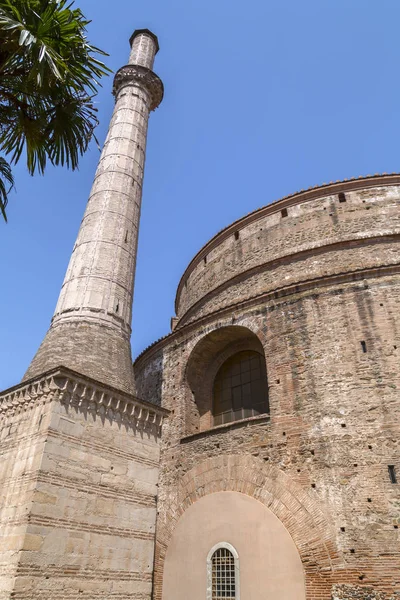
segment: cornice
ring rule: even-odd
[[[264,262],[242,271],[222,283],[205,294],[188,309],[176,322],[175,328],[178,330],[185,325],[198,310],[204,304],[225,290],[246,280],[255,275],[298,260],[302,260],[312,256],[317,256],[337,250],[348,248],[364,248],[369,245],[386,244],[394,242],[399,244],[400,240],[400,232],[394,231],[390,234],[372,237],[354,237],[319,246],[312,245],[297,252],[276,257],[269,261]],[[302,280],[300,279],[289,286],[300,285],[307,280]],[[271,292],[277,292],[282,288],[276,287]],[[325,275],[322,279],[333,276],[333,275]]]
[[[100,383],[93,379],[62,366],[60,366],[28,381],[6,390],[0,394],[0,420],[29,410],[35,405],[53,402],[59,402],[66,407],[96,415],[101,419],[113,421],[160,436],[161,430],[162,418],[168,414],[167,410],[137,398],[114,388]]]
[[[206,243],[193,258],[185,270],[178,284],[175,301],[175,311],[178,315],[178,308],[181,291],[186,281],[194,269],[204,258],[208,254],[225,240],[250,224],[266,216],[271,215],[284,209],[293,206],[330,195],[335,195],[341,192],[347,192],[374,187],[400,185],[400,174],[396,173],[388,174],[384,173],[372,175],[361,176],[357,178],[326,183],[293,193],[247,214],[221,230]]]
[[[368,278],[375,278],[396,275],[400,275],[400,264],[394,264],[355,270],[311,279],[285,286],[247,298],[243,300],[224,307],[179,327],[172,332],[154,342],[140,353],[134,361],[134,365],[139,365],[143,359],[147,359],[154,353],[173,341],[178,339],[195,330],[219,319],[223,319],[233,313],[246,309],[256,307],[270,301],[287,301],[288,297],[298,294],[318,294],[320,289],[335,285],[362,284]]]
[[[132,46],[134,39],[139,35],[143,34],[147,35],[152,38],[155,43],[156,47],[155,55],[156,54],[157,54],[159,50],[159,46],[158,37],[150,30],[146,28],[144,29],[136,29],[131,36],[129,40],[130,47],[131,46]]]
[[[139,65],[132,64],[121,67],[115,74],[113,85],[113,95],[116,97],[122,88],[129,85],[133,82],[137,83],[145,88],[149,94],[150,98],[150,110],[155,110],[160,104],[163,99],[164,91],[164,87],[160,78],[151,70],[146,67]]]

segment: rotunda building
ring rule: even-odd
[[[400,590],[400,489],[400,398],[400,336],[398,315],[400,311],[400,175],[382,175],[329,184],[294,194],[243,217],[212,238],[191,261],[178,286],[172,333],[146,350],[134,363],[137,395],[170,411],[163,426],[154,581],[155,600],[262,600],[316,600],[334,598],[389,597]]]

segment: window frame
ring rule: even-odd
[[[215,552],[220,549],[225,549],[229,551],[234,557],[235,576],[235,600],[240,600],[240,578],[239,557],[238,553],[234,547],[227,542],[220,542],[212,547],[207,556],[207,587],[206,600],[212,600],[212,559]]]
[[[264,355],[257,350],[250,348],[248,349],[241,349],[233,352],[220,363],[213,376],[212,383],[210,412],[211,410],[211,428],[240,422],[247,419],[270,414],[268,378]],[[243,381],[237,382],[237,385],[233,385],[234,374],[230,376],[231,384],[229,388],[229,392],[231,397],[230,410],[216,412],[217,394],[218,394],[218,402],[222,404],[221,396],[224,392],[223,386],[224,382],[223,376],[218,380],[221,371],[227,363],[239,355],[246,353],[250,353],[257,356],[259,362],[260,374],[259,381],[261,385],[265,384],[265,396],[262,402],[255,404],[253,400],[250,407],[245,406],[242,395],[245,385],[256,385],[257,381],[250,378],[248,382]],[[240,407],[235,409],[234,396],[234,392],[237,388],[240,393],[241,398]],[[240,372],[236,375],[240,380],[247,374]],[[255,412],[259,406],[263,406],[261,412]],[[224,420],[227,414],[231,415],[228,420]],[[249,410],[251,414],[244,414]],[[240,416],[235,415],[240,411]],[[218,385],[218,392],[215,387]],[[251,360],[256,356],[252,356]],[[219,418],[222,421],[218,422]]]

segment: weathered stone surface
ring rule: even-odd
[[[370,587],[349,585],[334,585],[332,588],[332,600],[394,600],[398,599],[400,595],[400,591],[390,598],[383,592],[381,592]]]
[[[185,274],[177,294],[178,323],[171,335],[152,346],[135,363],[136,384],[141,396],[154,399],[172,412],[163,431],[156,552],[155,599],[161,600],[163,575],[164,561],[177,522],[188,506],[210,493],[228,490],[247,494],[264,503],[282,521],[294,539],[305,570],[307,600],[329,600],[333,585],[347,584],[390,596],[400,590],[400,487],[389,480],[388,465],[394,465],[400,473],[400,372],[399,368],[400,328],[399,227],[400,177],[384,176],[335,186],[345,193],[345,203],[329,190],[312,190],[312,198],[307,193],[277,203],[239,221],[214,238],[194,259]],[[267,366],[270,415],[212,429],[211,415],[213,378],[221,362],[237,350],[261,348]],[[287,205],[288,217],[280,214]]]
[[[243,584],[249,597],[319,600],[394,600],[400,597],[400,489],[387,468],[394,465],[400,475],[400,377],[399,362],[400,334],[400,175],[383,175],[333,184],[294,195],[247,215],[214,237],[192,260],[178,287],[172,334],[152,346],[136,362],[134,379],[129,341],[148,114],[162,101],[163,85],[152,69],[158,39],[146,29],[134,32],[129,64],[118,71],[114,81],[115,109],[87,207],[49,331],[27,372],[24,383],[0,395],[0,599],[173,600],[178,597],[204,600],[206,593],[206,555],[222,537],[234,537],[242,552]],[[266,362],[270,413],[213,428],[213,382],[223,363],[239,351],[258,352]],[[185,585],[176,593],[174,585],[178,570]],[[166,408],[171,416],[164,422],[160,464],[160,433]],[[196,585],[191,587],[190,570],[196,568]],[[263,567],[277,570],[271,578]],[[135,384],[140,399],[131,394]],[[163,589],[165,564],[169,569]]]
[[[90,196],[73,251],[50,328],[24,377],[26,380],[61,364],[131,393],[134,389],[130,343],[132,306],[147,133],[149,112],[157,107],[163,97],[163,86],[160,79],[150,70],[158,47],[157,38],[150,32],[143,30],[135,33],[132,39],[133,45],[128,65],[117,71],[114,82],[115,106],[108,133],[99,162]]]
[[[150,598],[153,561],[157,487],[162,410],[61,367],[29,383],[18,386],[0,395],[0,598],[42,599],[59,598]]]

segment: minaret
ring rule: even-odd
[[[130,342],[133,293],[148,121],[149,113],[158,107],[163,97],[163,85],[160,79],[152,70],[155,56],[159,48],[157,37],[147,29],[135,31],[130,39],[131,51],[128,64],[116,73],[114,83],[115,107],[89,199],[65,277],[50,328],[24,377],[23,381],[61,365],[128,392],[134,392],[134,386]]]

